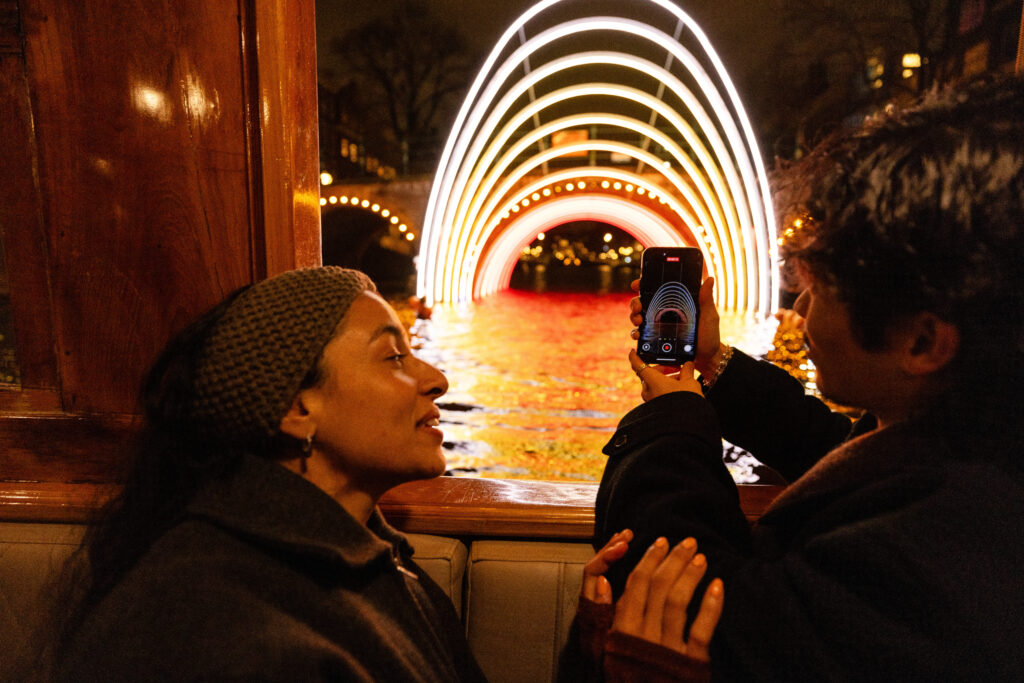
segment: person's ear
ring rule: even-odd
[[[289,409],[281,421],[279,429],[282,433],[293,437],[301,441],[316,431],[315,422],[306,404],[305,392],[299,392]]]
[[[902,366],[905,371],[913,375],[926,375],[939,371],[951,363],[958,353],[960,345],[960,334],[957,326],[942,319],[930,312],[923,312],[913,316],[904,330],[904,350],[902,356]]]

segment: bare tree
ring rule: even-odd
[[[360,85],[368,117],[383,124],[400,152],[402,173],[410,173],[411,156],[425,147],[432,149],[436,147],[441,121],[455,95],[467,88],[470,75],[471,58],[465,40],[453,26],[446,23],[431,11],[429,5],[421,0],[398,0],[387,13],[345,33],[332,41],[332,50],[342,58],[348,70],[347,76]]]
[[[772,0],[786,30],[778,39],[771,73],[762,74],[758,96],[774,100],[773,104],[761,103],[766,112],[776,111],[775,139],[790,137],[794,153],[842,123],[845,118],[858,112],[864,113],[889,101],[928,87],[933,81],[938,58],[949,45],[959,3],[942,0]],[[901,56],[911,52],[919,53],[923,62],[913,79],[902,79]]]

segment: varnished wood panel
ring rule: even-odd
[[[74,484],[80,482],[110,482],[117,479],[126,453],[126,445],[132,434],[133,417],[129,416],[84,417],[63,415],[40,416],[0,417],[0,481],[35,481]],[[72,488],[67,488],[68,495],[76,495]]]
[[[108,484],[68,484],[29,482],[0,482],[0,521],[21,522],[88,523],[100,507],[116,493],[118,487]]]
[[[462,536],[498,536],[552,538],[590,538],[593,534],[596,485],[444,477],[432,480],[404,484],[387,493],[380,502],[381,511],[392,524],[407,532]]]
[[[33,98],[53,295],[55,302],[55,329],[64,410],[71,412],[120,413],[132,411],[141,375],[168,337],[195,315],[252,278],[249,226],[247,141],[243,121],[242,61],[239,34],[239,6],[228,2],[131,0],[67,2],[60,0],[22,0],[28,82]]]
[[[389,522],[407,533],[425,533],[463,537],[497,537],[590,540],[594,530],[594,501],[598,485],[454,478],[443,477],[423,482],[414,482],[397,487],[383,497],[379,505]],[[39,521],[82,522],[87,520],[97,507],[116,491],[116,487],[102,484],[68,484],[20,482],[0,482],[0,521]],[[778,486],[739,486],[741,506],[749,520],[754,521],[781,490]]]
[[[265,255],[266,271],[260,275],[274,275],[294,268],[321,265],[319,186],[319,153],[314,8],[314,0],[250,0],[252,9],[246,16],[252,20],[243,26],[246,53],[252,61],[248,89],[256,97],[249,111],[258,117],[251,129],[258,138],[253,148],[259,150],[253,176],[260,179],[260,190],[254,198],[263,211],[262,231],[254,248]]]

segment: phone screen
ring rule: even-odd
[[[686,247],[674,248],[652,247],[645,250],[642,257],[640,287],[643,321],[639,327],[638,354],[644,362],[671,365],[678,365],[694,359],[696,347],[697,326],[699,318],[698,297],[703,270],[703,259],[699,249]]]

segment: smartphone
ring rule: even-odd
[[[641,264],[640,293],[643,321],[640,326],[637,353],[644,362],[668,365],[680,365],[695,358],[699,315],[698,298],[703,272],[703,258],[700,249],[687,247],[650,247],[643,252]]]

